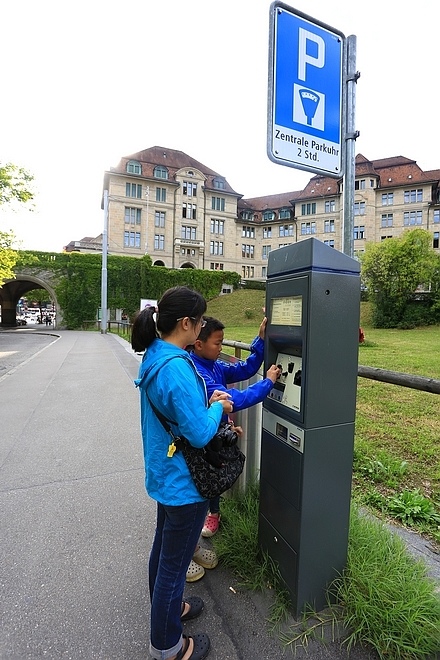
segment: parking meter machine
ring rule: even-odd
[[[272,251],[269,255],[266,300],[266,317],[265,371],[272,363],[280,366],[281,376],[263,404],[260,483],[259,544],[278,563],[281,575],[291,597],[295,615],[309,607],[318,611],[327,605],[327,586],[344,570],[347,554],[357,380],[360,294],[360,267],[357,261],[313,238]]]

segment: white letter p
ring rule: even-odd
[[[323,68],[325,60],[325,42],[321,37],[302,28],[299,28],[298,61],[298,79],[306,82],[306,65],[309,64],[318,68]],[[316,43],[318,48],[317,57],[313,57],[307,54],[307,41],[312,41]]]

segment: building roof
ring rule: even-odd
[[[218,191],[220,190],[240,197],[241,195],[232,189],[225,177],[188,155],[181,151],[159,146],[154,146],[127,156],[122,157],[117,167],[110,168],[110,172],[114,173],[127,174],[127,163],[132,160],[139,162],[142,168],[142,176],[146,178],[154,178],[154,170],[156,166],[163,165],[168,169],[169,176],[167,181],[175,179],[176,172],[184,168],[197,169],[206,177],[204,184],[206,188]],[[220,189],[214,187],[214,179],[219,179],[224,182],[224,188]]]
[[[299,194],[297,190],[293,192],[275,194],[266,196],[243,199],[239,200],[238,207],[241,210],[249,210],[262,211],[282,208],[291,207],[295,200]]]

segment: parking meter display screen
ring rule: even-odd
[[[296,296],[272,298],[271,316],[270,321],[272,325],[297,326],[302,326],[302,295]]]

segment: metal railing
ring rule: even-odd
[[[235,424],[243,427],[243,435],[239,445],[246,456],[245,468],[234,488],[242,488],[258,479],[260,465],[261,447],[262,403],[232,414]],[[440,380],[382,369],[358,365],[358,376],[365,378],[440,395]],[[242,359],[242,351],[250,352],[250,344],[229,340],[224,340],[223,345],[234,348],[234,356],[224,353],[220,356],[222,360],[233,362]],[[264,377],[264,373],[259,371],[254,377],[246,381],[235,384],[238,389],[243,390]]]

